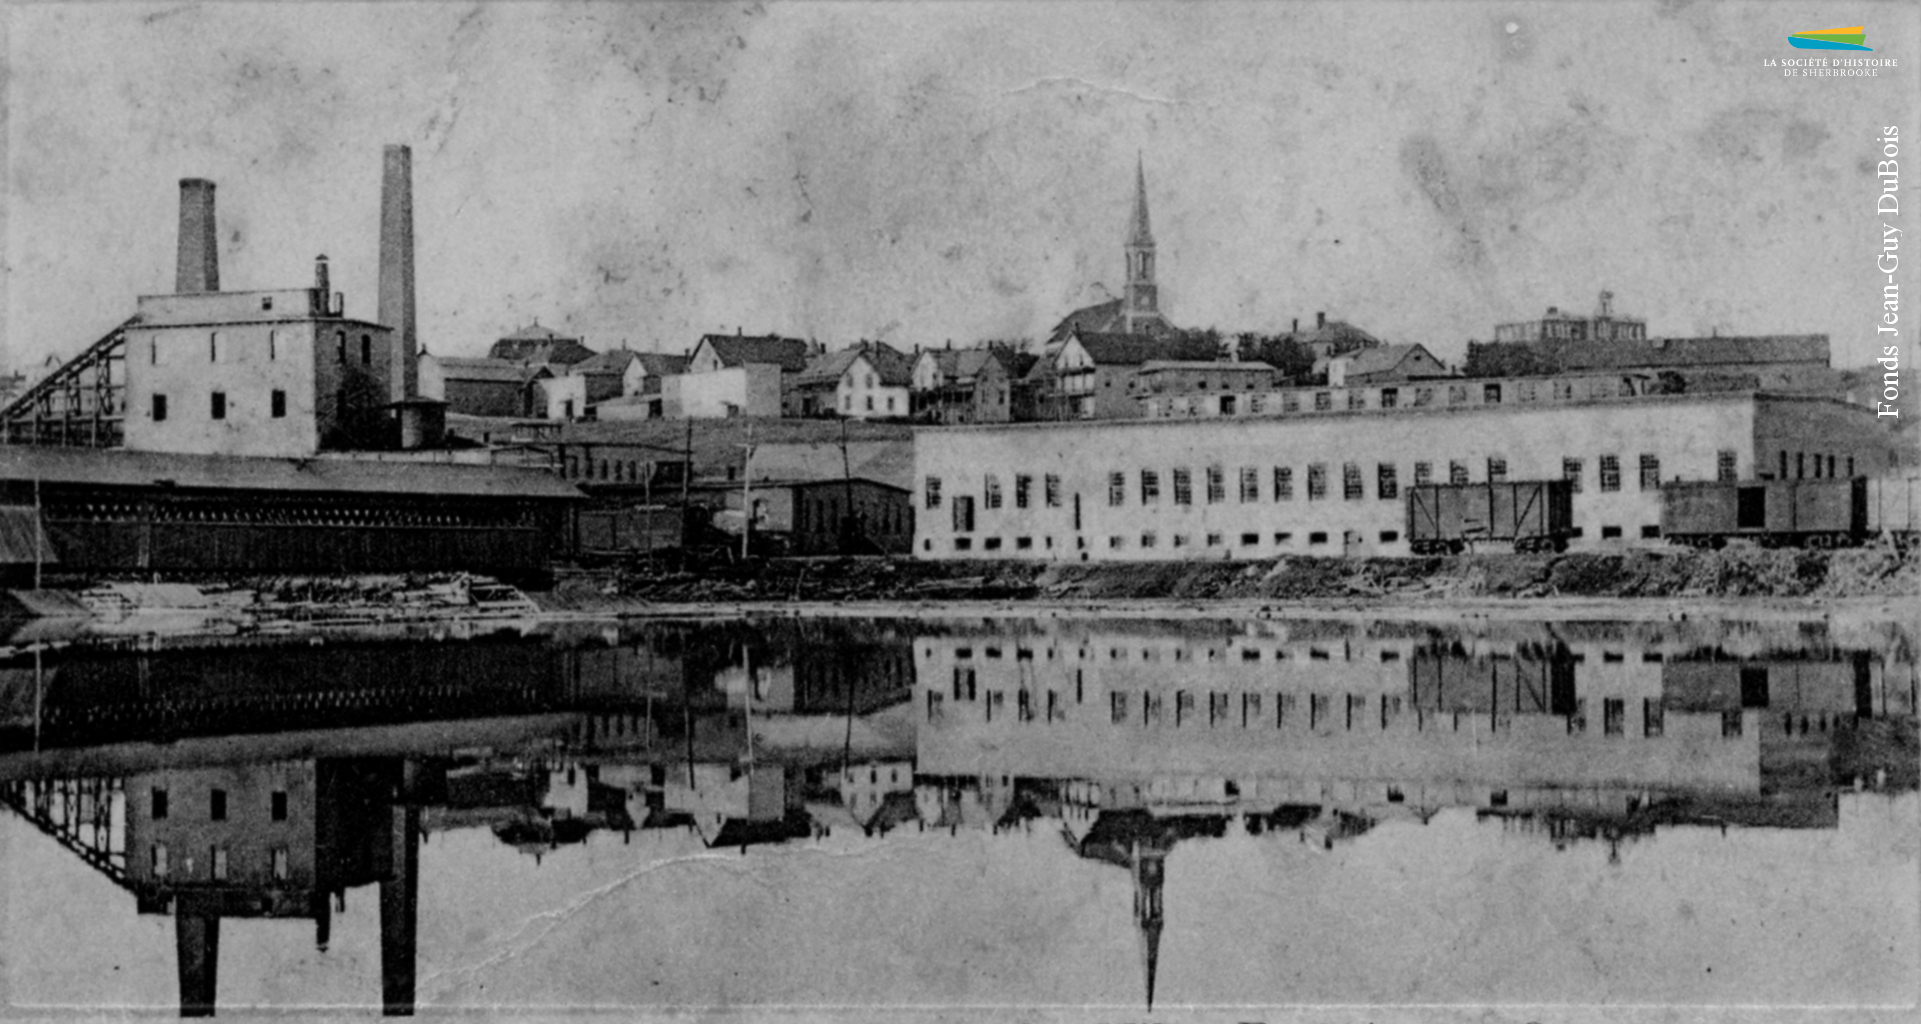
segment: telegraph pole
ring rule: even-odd
[[[840,536],[837,545],[842,555],[849,554],[848,548],[853,535],[854,505],[848,435],[848,421],[844,416],[841,420],[840,445],[843,462],[844,497],[846,505],[846,511],[838,527]]]
[[[751,490],[751,462],[754,450],[753,439],[753,425],[751,420],[748,425],[746,442],[741,446],[744,450],[744,458],[742,478],[742,523],[741,556],[743,562],[749,558],[749,545],[752,523]]]
[[[36,474],[34,481],[34,520],[33,524],[34,546],[34,587],[37,591],[43,587],[43,554],[42,549],[44,529],[40,477]]]

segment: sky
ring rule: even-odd
[[[876,337],[902,348],[1041,336],[1068,311],[1118,289],[1137,158],[1146,170],[1164,312],[1179,326],[1274,332],[1323,311],[1395,342],[1420,341],[1448,361],[1500,323],[1558,307],[1590,311],[1603,288],[1656,335],[1830,333],[1837,366],[1869,362],[1882,300],[1881,227],[1904,222],[1875,212],[1884,125],[1921,155],[1921,7],[1903,3],[1163,3],[387,4],[8,4],[2,364],[74,355],[133,311],[137,295],[171,291],[178,178],[216,180],[224,287],[305,287],[322,252],[352,316],[373,316],[381,146],[413,147],[421,344],[435,354],[480,355],[492,339],[532,321],[582,334],[590,346],[682,352],[708,331],[782,332],[838,346]],[[1766,62],[1817,53],[1789,48],[1788,33],[1864,23],[1872,58],[1900,61],[1875,77],[1791,78]],[[1898,182],[1910,219],[1919,164]]]

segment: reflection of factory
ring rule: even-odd
[[[565,650],[513,635],[455,643],[351,641],[299,646],[283,644],[154,653],[138,651],[79,651],[46,661],[37,697],[27,678],[1,692],[7,714],[0,716],[0,750],[25,744],[31,734],[47,747],[153,737],[258,733],[377,725],[381,723],[554,712],[586,706],[596,665],[612,656],[604,649]],[[0,666],[5,679],[33,674],[30,666]]]
[[[1856,718],[1913,714],[1912,684],[1891,685],[1881,661],[1866,655],[1731,659],[1682,638],[1664,642],[1545,634],[1493,640],[1428,635],[1370,636],[1332,624],[1265,624],[1244,631],[1211,625],[1055,627],[1049,633],[924,637],[917,640],[920,798],[928,821],[997,822],[1017,800],[1021,779],[1072,781],[1088,807],[1208,808],[1222,813],[1263,812],[1281,804],[1318,804],[1374,813],[1429,813],[1443,806],[1629,808],[1675,792],[1750,799],[1826,801],[1805,771]]]
[[[38,779],[8,783],[3,797],[11,806],[135,897],[138,913],[173,916],[182,1016],[209,1016],[215,1011],[222,920],[237,918],[301,918],[314,920],[317,949],[328,949],[332,914],[344,905],[347,889],[377,884],[380,916],[382,1001],[387,1014],[412,1014],[414,1004],[420,826],[415,764],[397,758],[327,759],[151,770],[113,778]]]

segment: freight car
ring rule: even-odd
[[[1566,480],[1448,484],[1416,484],[1407,491],[1407,537],[1414,554],[1455,553],[1482,542],[1507,543],[1520,552],[1564,550],[1573,531],[1572,485]]]
[[[1921,543],[1921,495],[1921,477],[1910,475],[1889,475],[1869,478],[1867,500],[1868,529],[1870,537],[1884,539],[1903,551],[1909,551]]]
[[[1699,547],[1721,547],[1730,539],[1747,539],[1766,547],[1795,546],[1826,548],[1858,545],[1869,537],[1867,478],[1845,478],[1732,481],[1677,481],[1663,485],[1661,499],[1661,529],[1668,542]]]
[[[624,556],[659,554],[681,549],[686,531],[682,510],[676,506],[609,503],[596,503],[575,508],[573,539],[575,557],[584,561]]]

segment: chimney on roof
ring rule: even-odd
[[[1316,318],[1317,330],[1324,329],[1326,324],[1326,317],[1324,311],[1317,311]]]
[[[740,325],[737,325],[737,337],[741,337],[744,336],[744,327]]]
[[[386,145],[383,152],[378,293],[378,321],[392,330],[392,371],[390,375],[390,401],[400,401],[418,394],[413,218],[411,188],[411,149],[404,145]]]
[[[179,180],[180,199],[175,293],[194,294],[219,292],[219,284],[215,206],[215,182],[206,179],[191,178]]]
[[[1292,323],[1292,333],[1298,334],[1300,329],[1299,326],[1299,318],[1293,318]]]
[[[323,254],[316,256],[314,271],[314,285],[311,306],[314,312],[319,315],[329,314],[332,310],[329,265],[328,258]]]

